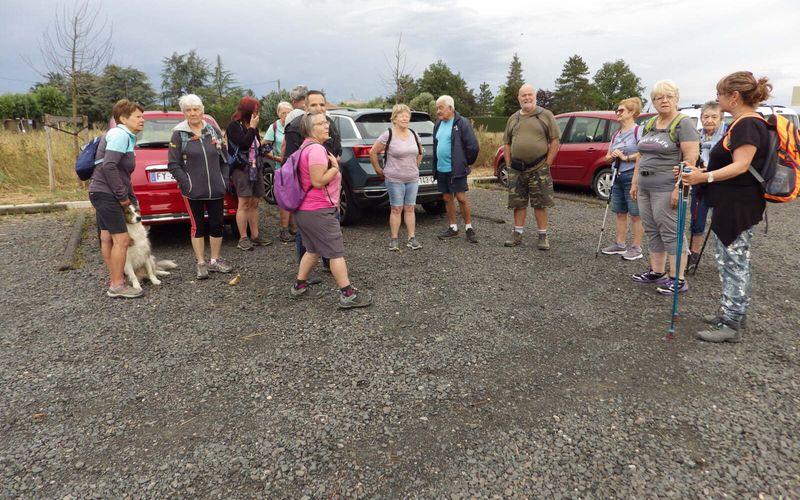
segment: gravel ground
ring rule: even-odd
[[[182,268],[138,301],[111,300],[104,297],[104,272],[95,239],[84,238],[82,269],[55,272],[74,214],[6,217],[0,220],[0,496],[30,498],[208,497],[214,498],[297,497],[707,497],[800,496],[800,402],[798,340],[800,328],[798,260],[800,204],[770,207],[770,232],[758,229],[754,247],[754,299],[743,344],[711,345],[692,340],[701,315],[715,311],[719,284],[711,258],[705,257],[689,293],[681,298],[682,318],[675,341],[665,342],[672,301],[628,278],[647,264],[593,255],[604,207],[592,202],[559,200],[551,215],[551,252],[537,251],[530,231],[524,248],[502,248],[510,227],[504,192],[474,188],[470,193],[476,215],[506,219],[506,224],[475,220],[480,244],[435,239],[446,219],[418,212],[420,251],[389,254],[385,210],[344,231],[353,282],[374,295],[372,308],[339,312],[328,274],[315,297],[293,302],[287,294],[294,273],[292,246],[278,243],[244,254],[228,239],[223,251],[241,274],[241,284],[232,288],[222,276],[195,283],[187,226],[155,230],[151,235],[158,257],[176,259]],[[267,221],[274,238],[275,218]]]

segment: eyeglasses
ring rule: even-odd
[[[670,100],[675,98],[675,96],[670,94],[665,94],[667,95],[659,95],[654,97],[653,100],[656,101],[665,101]]]
[[[620,114],[622,114],[627,111],[625,108],[618,108],[615,113],[619,115]]]

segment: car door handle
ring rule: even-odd
[[[591,152],[596,151],[596,148],[590,147],[591,148],[587,148],[586,151],[590,151]]]

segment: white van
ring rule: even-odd
[[[770,116],[774,113],[783,115],[797,127],[800,128],[800,120],[797,113],[794,109],[779,105],[770,105],[764,103],[755,110],[767,119]],[[680,108],[679,112],[688,116],[693,120],[699,132],[703,129],[700,119],[702,104],[693,104],[692,106]],[[732,116],[728,113],[724,113],[723,122],[729,125],[733,120]]]

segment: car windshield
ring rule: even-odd
[[[364,115],[356,119],[356,125],[363,139],[375,139],[378,137],[391,126],[391,112],[382,113],[372,113]],[[434,124],[425,113],[412,113],[411,120],[409,127],[413,129],[421,137],[432,137]]]
[[[149,119],[145,121],[143,130],[137,134],[137,147],[144,148],[164,148],[168,147],[172,134],[172,129],[183,119],[173,118],[160,118],[158,119]]]

